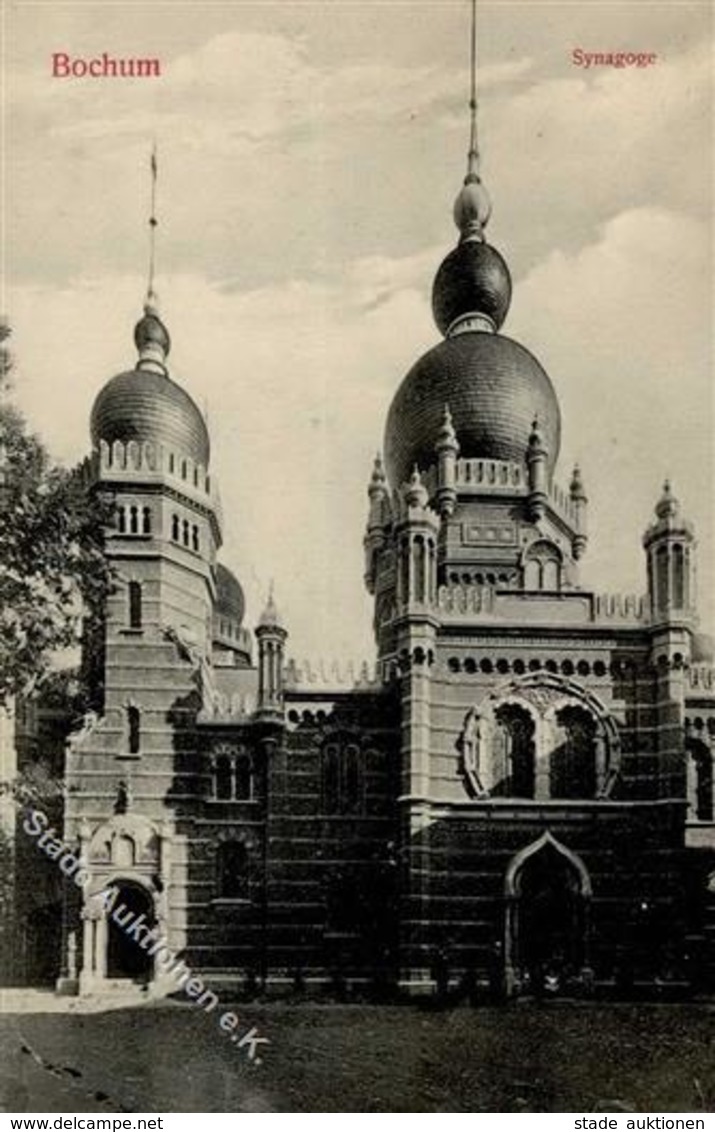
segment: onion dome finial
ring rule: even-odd
[[[672,490],[670,480],[666,479],[664,483],[663,491],[660,499],[656,505],[655,512],[658,518],[662,519],[674,517],[678,515],[680,509],[680,505]]]
[[[274,590],[273,581],[271,581],[269,591],[268,600],[259,620],[258,627],[266,629],[276,629],[283,630],[284,626],[281,616],[276,606],[274,598]]]
[[[455,456],[459,454],[460,447],[454,427],[449,405],[445,403],[442,421],[438,434],[435,449],[438,452],[453,452]]]
[[[476,0],[472,0],[471,14],[470,61],[470,141],[467,160],[467,172],[461,189],[454,203],[454,220],[461,234],[460,242],[475,240],[483,241],[485,228],[491,215],[491,200],[481,180],[479,169],[480,158],[477,139],[477,129],[476,44]]]
[[[144,305],[144,314],[135,326],[134,339],[139,357],[137,368],[151,370],[167,375],[166,359],[171,349],[171,341],[169,333],[159,315],[155,293],[150,300],[148,297]]]
[[[371,499],[381,497],[386,494],[386,478],[380,453],[378,452],[375,457],[372,474],[368,488],[368,494]]]
[[[569,488],[571,500],[586,502],[587,498],[581,472],[580,466],[575,463]]]
[[[539,424],[538,416],[535,416],[532,422],[532,427],[528,442],[528,447],[530,456],[543,455],[547,454]]]
[[[440,266],[433,286],[432,303],[435,322],[446,338],[470,331],[495,332],[502,326],[510,305],[512,284],[508,267],[500,253],[485,241],[484,230],[491,214],[491,203],[480,177],[477,137],[476,58],[476,6],[472,3],[470,134],[466,177],[454,204],[454,220],[460,232],[459,244],[449,254]]]
[[[411,476],[409,480],[404,486],[403,493],[404,501],[408,507],[426,507],[429,497],[427,490],[423,482],[419,467],[415,465]]]

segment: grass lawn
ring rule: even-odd
[[[715,1009],[705,1005],[600,1005],[551,1002],[437,1012],[417,1007],[266,1004],[236,1007],[242,1026],[256,1025],[272,1044],[263,1047],[261,1064],[252,1063],[218,1028],[219,1009],[211,1016],[188,1004],[157,1004],[96,1014],[30,1014],[0,1017],[0,1085],[5,1111],[94,1112],[144,1111],[169,1112],[367,1112],[590,1111],[614,1101],[636,1111],[663,1112],[715,1110]]]

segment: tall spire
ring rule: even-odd
[[[156,231],[158,224],[156,213],[157,189],[157,145],[154,139],[150,157],[150,196],[149,235],[149,254],[147,287],[143,316],[135,327],[134,339],[139,355],[138,368],[151,370],[167,375],[166,361],[171,347],[170,336],[159,315],[158,304],[158,297],[154,288],[156,261]]]
[[[150,191],[149,240],[149,257],[146,302],[147,306],[154,306],[157,298],[154,288],[156,260],[156,230],[158,226],[158,221],[156,215],[157,187],[157,176],[158,172],[156,139],[153,142],[150,160],[151,185]]]
[[[478,166],[479,156],[477,144],[477,115],[476,52],[477,47],[476,36],[476,0],[471,0],[471,26],[470,49],[470,144],[468,153],[467,174],[465,183],[478,179]]]
[[[469,100],[470,122],[470,132],[466,174],[462,188],[456,199],[454,207],[454,220],[461,234],[461,241],[475,240],[484,241],[483,230],[488,222],[491,212],[491,201],[481,181],[479,169],[479,154],[477,134],[477,46],[476,23],[476,0],[471,0],[470,69],[470,96]]]

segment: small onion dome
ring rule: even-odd
[[[446,336],[457,321],[468,315],[482,315],[487,321],[485,328],[499,330],[505,319],[511,302],[512,284],[509,269],[501,254],[489,244],[474,240],[465,240],[450,252],[439,267],[433,286],[432,299],[433,315],[438,328]]]
[[[404,485],[403,492],[403,497],[407,505],[411,507],[426,507],[429,499],[428,493],[423,481],[418,467],[416,465],[408,482]]]
[[[680,505],[678,500],[673,493],[670,481],[666,480],[664,485],[662,494],[655,508],[656,515],[660,519],[674,518],[679,515],[680,509]]]
[[[154,346],[158,347],[164,358],[168,356],[171,348],[171,341],[169,333],[159,316],[157,308],[151,303],[147,302],[144,307],[144,315],[136,325],[134,332],[134,339],[136,347],[140,355],[146,351],[147,347]]]
[[[711,635],[704,633],[696,633],[692,635],[691,646],[691,661],[694,663],[712,663],[715,659],[715,641]]]
[[[491,216],[492,207],[490,199],[486,189],[476,173],[469,173],[462,187],[455,200],[453,214],[455,223],[461,234],[463,240],[483,238],[483,230],[486,226]]]
[[[570,497],[576,501],[587,502],[587,498],[580,467],[577,463],[574,467],[569,487]]]
[[[134,369],[121,373],[110,380],[99,393],[92,409],[90,427],[93,445],[97,446],[101,440],[111,445],[115,441],[153,442],[190,459],[208,469],[210,453],[210,442],[207,427],[202,414],[189,394],[169,377],[163,361],[170,350],[170,338],[153,305],[147,303],[134,335],[139,357]]]
[[[242,623],[245,612],[245,599],[242,587],[233,573],[223,565],[219,563],[215,567],[216,595],[216,612],[232,619],[240,625]]]
[[[275,604],[273,594],[271,591],[266,605],[259,619],[258,628],[284,630],[283,622],[280,614]]]
[[[444,420],[444,404],[449,404],[454,429],[459,440],[461,457],[492,459],[524,464],[533,420],[537,417],[546,452],[546,464],[550,473],[557,461],[560,444],[560,409],[551,381],[537,360],[521,345],[501,334],[471,333],[448,338],[427,352],[411,369],[396,392],[388,414],[384,444],[386,468],[391,485],[395,488],[407,481],[415,465],[426,471],[436,460],[435,444]]]

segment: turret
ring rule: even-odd
[[[548,499],[548,466],[547,461],[548,455],[539,426],[538,419],[534,418],[529,438],[526,456],[529,492],[528,502],[530,514],[534,521],[538,521],[543,515],[545,506]]]
[[[288,635],[277,609],[271,592],[254,634],[258,643],[258,674],[259,680],[257,716],[265,720],[279,719],[283,712],[283,676],[285,641]]]
[[[438,516],[428,505],[428,493],[419,470],[416,466],[409,481],[403,486],[401,516],[396,528],[398,563],[397,578],[397,602],[400,607],[430,606],[436,599],[436,541],[440,523]]]
[[[654,622],[693,620],[695,604],[695,552],[696,542],[692,524],[681,515],[679,502],[673,494],[670,482],[665,481],[663,493],[655,509],[656,519],[648,528],[642,541],[647,554],[648,588],[651,616]]]
[[[378,452],[375,458],[371,479],[368,487],[369,509],[366,532],[364,539],[365,559],[365,583],[369,593],[374,595],[377,576],[378,558],[385,545],[385,524],[389,520],[390,504],[381,457]]]
[[[573,556],[577,560],[582,557],[588,541],[587,528],[587,498],[579,466],[575,464],[570,484],[569,493],[573,508],[574,524],[574,535],[572,541]]]
[[[450,517],[454,512],[457,498],[456,487],[456,463],[459,452],[459,445],[453,424],[449,406],[445,404],[444,415],[435,448],[438,459],[437,471],[438,479],[437,501],[439,512],[443,517]]]

